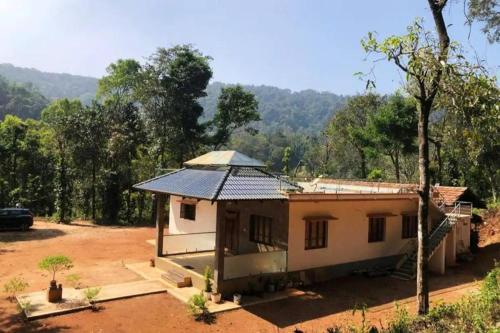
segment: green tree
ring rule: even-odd
[[[228,143],[233,132],[238,129],[248,125],[252,122],[261,120],[258,110],[258,103],[253,94],[244,90],[242,86],[236,85],[237,86],[223,88],[219,96],[217,106],[217,111],[214,116],[212,123],[215,126],[216,130],[212,138],[213,144],[213,149],[217,150]],[[246,132],[255,133],[255,129],[250,127],[246,127]]]
[[[103,99],[106,123],[109,134],[107,149],[107,159],[104,172],[103,215],[107,221],[113,223],[117,221],[122,204],[122,194],[125,193],[125,200],[126,206],[125,219],[129,224],[132,220],[132,186],[138,179],[134,176],[133,163],[138,155],[139,150],[146,141],[143,125],[138,106],[139,87],[141,78],[141,65],[134,60],[128,59],[119,61],[107,67],[107,75],[100,80],[98,94]]]
[[[73,131],[75,115],[82,112],[83,106],[80,101],[76,100],[72,101],[64,99],[55,101],[42,112],[42,119],[51,129],[54,146],[54,152],[57,158],[56,195],[56,200],[57,218],[59,222],[68,222],[71,216],[72,206],[72,187],[73,183],[71,175],[72,153],[73,149],[72,144]]]
[[[370,116],[370,124],[371,130],[369,139],[376,149],[389,157],[394,168],[395,175],[397,182],[400,182],[400,176],[401,160],[404,155],[408,155],[416,152],[417,122],[417,112],[415,104],[413,100],[407,99],[400,94],[396,94],[388,98],[375,113]]]
[[[179,166],[188,158],[194,156],[204,138],[205,132],[205,126],[199,123],[199,119],[204,110],[199,103],[199,98],[206,96],[205,90],[212,75],[212,71],[209,65],[210,58],[188,45],[179,45],[169,49],[160,48],[150,57],[142,72],[141,86],[139,90],[140,101],[143,106],[147,120],[156,148],[160,168],[164,169],[168,167],[170,161]]]
[[[362,179],[367,177],[367,149],[370,143],[369,122],[370,115],[375,113],[382,103],[382,98],[378,95],[373,93],[369,93],[365,95],[359,95],[351,98],[347,101],[347,105],[336,113],[332,119],[328,130],[332,139],[336,145],[340,145],[347,149],[351,146],[357,154],[359,159],[359,175]]]
[[[97,217],[97,197],[98,175],[105,159],[108,136],[108,128],[103,107],[94,101],[91,106],[84,107],[70,116],[69,123],[71,127],[69,134],[73,148],[72,153],[73,160],[76,166],[75,170],[81,180],[84,201],[85,203],[89,197],[90,201],[91,218],[95,221]],[[84,204],[86,216],[88,205]]]

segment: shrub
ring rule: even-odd
[[[203,321],[204,323],[211,324],[215,322],[215,316],[209,312],[206,306],[206,301],[203,294],[194,294],[189,300],[187,304],[190,313],[192,314],[196,321]]]
[[[396,314],[394,318],[389,322],[389,326],[387,330],[388,333],[410,333],[410,326],[412,318],[410,316],[407,310],[408,309],[404,307],[400,307],[398,303],[396,303]]]
[[[40,269],[47,271],[52,274],[52,280],[55,281],[55,276],[57,272],[70,269],[73,267],[72,260],[66,256],[60,255],[53,256],[48,256],[41,260],[38,265]]]
[[[77,274],[70,274],[66,276],[66,280],[73,288],[78,289],[79,289],[80,285],[80,281],[81,277]]]
[[[91,304],[95,303],[94,302],[101,290],[102,289],[97,287],[95,288],[88,288],[84,290],[84,295],[86,300]]]
[[[6,283],[4,284],[3,288],[4,292],[9,294],[9,300],[12,301],[14,300],[17,294],[25,290],[29,285],[23,278],[19,277],[14,277]]]
[[[212,292],[212,283],[211,279],[213,278],[213,274],[212,269],[208,266],[206,266],[204,271],[204,275],[205,291],[208,292]]]
[[[95,305],[95,301],[97,297],[101,290],[102,289],[97,287],[95,288],[88,288],[84,290],[84,294],[85,298],[90,304],[93,311],[97,311],[98,309],[99,308]]]

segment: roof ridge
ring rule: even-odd
[[[216,201],[227,179],[232,170],[233,167],[231,166],[230,165],[220,183],[217,187],[215,192],[211,199],[212,201]]]

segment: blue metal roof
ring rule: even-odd
[[[173,172],[138,184],[134,186],[137,189],[149,191],[203,199],[212,200],[247,200],[270,199],[286,199],[287,197],[283,192],[301,190],[301,187],[259,169],[250,167],[230,167],[222,169],[201,169],[185,168]]]

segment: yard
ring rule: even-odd
[[[103,303],[103,309],[98,312],[86,311],[25,323],[18,314],[15,304],[8,302],[4,293],[0,298],[0,332],[57,332],[61,331],[106,332],[262,332],[293,331],[296,327],[306,332],[325,332],[327,327],[360,320],[360,314],[352,315],[352,309],[357,304],[365,303],[369,306],[368,319],[374,323],[384,322],[394,310],[396,300],[413,310],[414,281],[402,281],[387,277],[372,278],[358,277],[346,277],[309,289],[306,295],[276,302],[253,306],[246,309],[219,314],[214,325],[207,325],[193,321],[183,304],[169,294],[159,294]],[[145,241],[154,237],[154,229],[149,227],[103,227],[80,223],[69,225],[61,225],[37,221],[29,233],[13,232],[0,232],[0,286],[13,277],[22,276],[29,284],[28,291],[36,291],[47,287],[49,279],[48,275],[38,270],[37,264],[40,259],[49,254],[65,254],[73,259],[75,267],[65,275],[75,273],[81,276],[82,287],[140,280],[139,276],[125,268],[125,264],[144,261],[152,257],[153,247]],[[476,288],[475,281],[482,278],[493,265],[494,259],[500,258],[500,244],[497,232],[481,249],[474,262],[461,264],[448,270],[446,276],[435,276],[431,279],[432,301],[453,301],[465,293]],[[64,283],[64,273],[59,276],[60,282]]]

